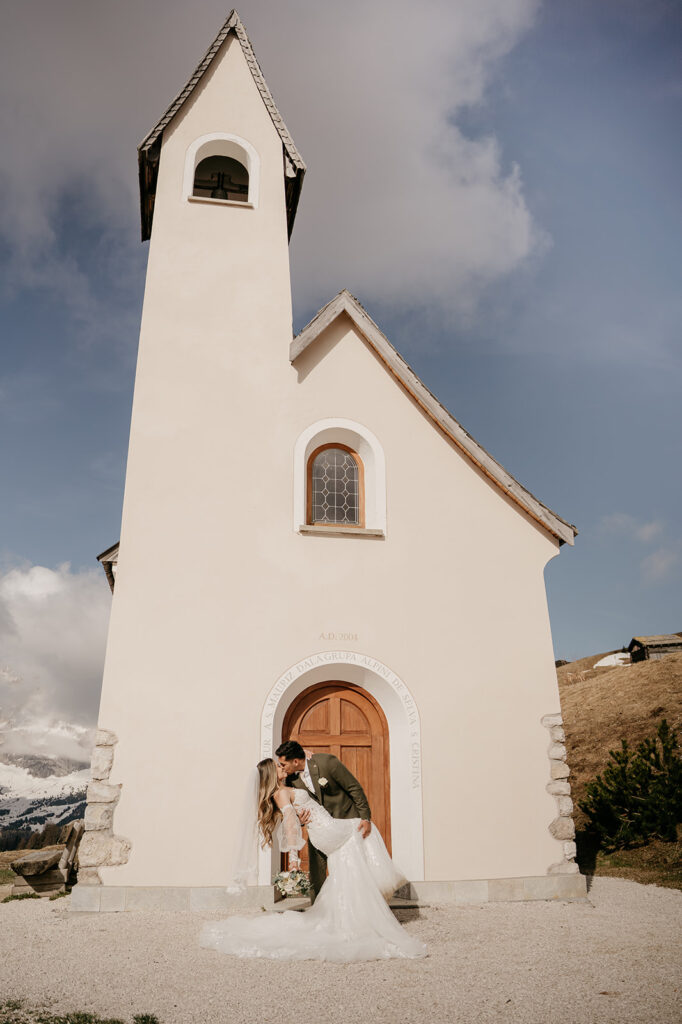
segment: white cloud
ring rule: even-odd
[[[632,533],[635,527],[636,522],[633,516],[626,513],[617,512],[602,517],[600,524],[601,529],[609,533]]]
[[[663,528],[663,524],[657,520],[641,521],[627,513],[618,512],[602,517],[600,525],[602,530],[608,533],[629,536],[645,544],[651,542],[661,535]]]
[[[34,566],[27,570],[14,570],[7,573],[0,581],[0,598],[4,598],[10,606],[14,602],[24,600],[35,603],[42,603],[64,590],[64,571],[68,572],[68,567],[64,566],[56,572],[42,566]]]
[[[346,285],[368,300],[405,305],[433,304],[447,316],[469,314],[486,285],[522,265],[541,238],[524,200],[520,170],[506,165],[495,137],[467,138],[456,124],[462,107],[483,102],[487,84],[499,61],[531,26],[539,0],[426,0],[417,8],[406,0],[348,1],[342,8],[330,2],[245,0],[240,10],[273,91],[309,167],[294,237],[294,274],[299,300],[321,303]],[[111,252],[111,272],[123,278],[140,267],[136,204],[136,145],[181,87],[227,12],[216,0],[191,10],[177,0],[85,5],[77,0],[36,0],[7,12],[0,72],[3,89],[0,234],[11,250],[10,286],[57,290],[83,334],[101,334],[110,318],[104,316],[87,259],[69,252],[64,240],[73,224],[88,232],[79,251],[103,260]]]
[[[682,545],[677,539],[665,539],[666,530],[663,523],[657,519],[641,520],[627,513],[618,512],[602,517],[600,524],[601,531],[613,537],[619,537],[629,541],[636,541],[644,545],[651,545],[658,540],[659,546],[640,559],[639,565],[642,580],[645,584],[652,585],[664,582],[671,578],[675,570],[682,561]],[[636,557],[631,546],[623,557],[631,558]]]
[[[14,568],[0,576],[0,732],[4,750],[15,752],[87,758],[98,706],[104,651],[111,596],[103,574],[93,571],[73,572],[67,563],[53,569],[42,566]]]
[[[651,584],[661,583],[671,578],[682,559],[682,552],[679,544],[671,544],[657,549],[643,559],[641,563],[642,574],[645,582]]]
[[[320,22],[320,38],[312,40],[294,91],[295,110],[305,109],[301,145],[310,168],[303,192],[301,222],[297,224],[293,248],[296,293],[320,300],[344,285],[375,300],[399,306],[437,304],[447,313],[468,313],[487,284],[520,266],[531,253],[539,237],[524,200],[519,168],[506,169],[495,137],[467,138],[457,126],[457,115],[465,105],[481,103],[494,65],[530,25],[536,3],[465,2],[454,4],[427,3],[418,10],[406,3],[364,5],[355,17],[335,18],[333,47],[319,44],[330,27]],[[314,95],[308,87],[315,80]]]
[[[636,538],[644,543],[649,543],[659,536],[662,530],[662,524],[657,521],[651,521],[638,526],[635,532]]]

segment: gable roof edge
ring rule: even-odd
[[[290,347],[290,361],[294,362],[343,311],[347,314],[393,375],[442,432],[499,488],[513,501],[562,544],[567,543],[572,545],[578,532],[576,527],[560,517],[536,498],[512,476],[468,433],[430,391],[397,351],[359,302],[347,289],[344,289],[327,304],[293,340]]]
[[[120,540],[100,554],[96,556],[97,561],[101,564],[103,568],[112,593],[114,593],[115,585],[115,574],[112,566],[118,563]]]
[[[246,32],[237,11],[233,9],[195,70],[163,115],[138,146],[138,155],[142,234],[143,242],[150,237],[153,217],[154,198],[158,158],[164,130],[179,111],[207,72],[229,33],[233,31],[239,42],[250,71],[274,126],[281,138],[285,155],[284,166],[289,237],[292,231],[306,165],[297,149],[271,94]]]

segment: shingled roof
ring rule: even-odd
[[[638,644],[644,647],[648,647],[655,648],[682,645],[682,634],[666,634],[662,635],[640,636],[632,638],[630,645]]]
[[[391,344],[359,302],[348,290],[344,289],[322,309],[294,339],[290,347],[290,359],[292,364],[340,314],[347,314],[363,337],[405,390],[448,438],[506,495],[561,543],[573,544],[577,529],[548,508],[536,498],[513,477],[475,440],[434,396]]]
[[[282,140],[288,231],[290,238],[292,230],[306,167],[274,102],[243,25],[236,10],[232,10],[209,49],[189,80],[154,127],[138,147],[138,154],[142,241],[148,240],[151,235],[159,160],[164,130],[186,102],[211,66],[223,44],[232,32],[238,40],[253,78],[274,125]]]

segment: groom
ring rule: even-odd
[[[358,828],[364,839],[371,833],[371,814],[367,798],[359,782],[335,755],[325,753],[313,754],[308,758],[304,749],[298,742],[291,740],[281,744],[274,753],[280,765],[289,775],[288,781],[293,787],[307,789],[332,817],[339,819],[361,818]],[[308,844],[312,901],[317,896],[325,880],[327,858],[321,851],[317,850],[309,840]],[[300,817],[303,825],[309,817],[309,812],[304,811]]]

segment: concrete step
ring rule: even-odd
[[[416,899],[393,896],[389,902],[390,908],[394,910],[401,909],[405,910],[414,909],[416,910],[424,908],[428,906],[425,902],[420,902]]]

